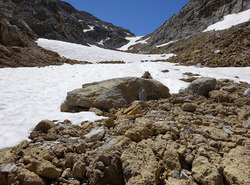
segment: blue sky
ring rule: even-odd
[[[181,9],[181,8],[187,4],[189,0],[154,0],[156,1],[148,0],[128,0],[124,1],[114,0],[62,0],[69,3],[79,10],[83,10],[88,12],[92,14],[98,18],[104,21],[109,22],[117,26],[120,26],[128,29],[136,35],[141,36],[148,34],[152,32],[160,26],[168,19],[174,14],[177,14]]]

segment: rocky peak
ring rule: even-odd
[[[210,25],[222,19],[226,15],[233,13],[237,13],[246,10],[250,8],[250,4],[248,0],[191,0],[187,5],[183,7],[181,11],[178,14],[174,15],[161,26],[151,34],[147,35],[144,39],[147,38],[148,45],[144,45],[139,47],[133,47],[141,50],[150,50],[153,46],[168,42],[193,36],[200,32],[204,30]]]
[[[56,0],[35,0],[31,1],[27,0],[5,0],[0,2],[0,7],[1,11],[9,21],[13,25],[14,25],[24,33],[35,38],[40,37],[82,44],[98,44],[108,48],[112,48],[121,46],[128,42],[125,37],[134,35],[128,30],[118,27],[100,20],[92,15],[84,11],[79,11],[69,4],[68,3]]]

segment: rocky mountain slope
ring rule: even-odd
[[[134,51],[148,51],[157,45],[168,42],[193,36],[203,31],[210,25],[214,23],[219,21],[224,16],[233,13],[237,13],[246,10],[250,8],[250,4],[248,0],[226,0],[228,1],[222,0],[192,0],[186,5],[182,9],[178,14],[174,15],[161,26],[156,30],[152,33],[144,37],[143,39],[147,39],[147,44],[141,44],[134,47]]]
[[[45,38],[65,41],[74,43],[87,44],[97,44],[98,42],[107,47],[118,47],[122,45],[128,41],[124,38],[127,36],[133,36],[133,34],[128,30],[115,26],[110,23],[105,22],[100,20],[92,15],[84,11],[78,11],[68,3],[56,0],[38,0],[34,1],[22,0],[6,0],[3,2],[2,0],[1,10],[5,17],[8,17],[10,23],[17,26],[23,32],[30,36],[35,37]]]
[[[181,39],[173,43],[168,44],[168,45],[152,49],[150,52],[153,53],[173,53],[177,55],[169,59],[166,61],[177,63],[183,65],[195,65],[199,67],[205,66],[210,67],[245,67],[250,66],[250,36],[249,38],[250,30],[250,21],[237,25],[229,29],[220,31],[210,32],[203,32],[187,39]]]
[[[130,36],[134,36],[130,31],[113,25],[100,20],[87,12],[82,11],[78,11],[68,3],[56,0],[38,0],[34,1],[24,0],[0,0],[0,67],[39,66],[67,63],[67,61],[63,60],[53,52],[48,52],[36,46],[33,42],[38,38],[45,38],[65,41],[87,45],[88,44],[93,44],[108,48],[115,48],[123,45],[128,42],[125,37]]]

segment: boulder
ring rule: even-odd
[[[141,142],[137,144],[132,146],[123,152],[121,158],[124,177],[126,184],[156,184],[160,183],[158,181],[160,173],[161,168],[153,151],[152,150],[146,143]]]
[[[29,137],[29,138],[33,140],[35,139],[36,141],[43,140],[47,140],[49,141],[56,140],[58,137],[56,129],[56,125],[51,121],[47,120],[44,120],[38,123],[38,124],[31,133]]]
[[[32,185],[44,185],[46,184],[42,178],[38,175],[35,173],[23,168],[19,168],[21,169],[12,170],[8,177],[8,184],[15,184]]]
[[[43,161],[39,163],[36,170],[37,174],[43,177],[50,179],[54,179],[60,177],[61,173],[61,169],[56,168],[53,164],[48,161],[44,160]]]
[[[221,88],[220,90],[222,90],[232,93],[236,91],[237,89],[238,88],[234,85],[229,85],[231,86],[226,86]]]
[[[214,185],[223,185],[223,179],[216,167],[210,163],[209,162],[208,158],[201,156],[200,156],[194,160],[192,164],[192,172],[193,176],[197,182],[201,184]]]
[[[6,179],[8,179],[8,175],[12,170],[17,168],[18,167],[14,164],[8,164],[4,165],[0,167],[0,184],[3,185],[8,184],[8,180]]]
[[[192,112],[196,110],[197,106],[196,104],[190,103],[184,103],[182,106],[183,111],[185,111]]]
[[[232,149],[228,154],[227,153],[223,159],[222,164],[222,165],[224,169],[223,171],[227,184],[249,184],[249,180],[250,168],[249,169],[250,164],[250,160],[249,149],[246,148],[241,146],[239,146],[234,149]]]
[[[223,90],[214,90],[210,92],[209,93],[209,97],[213,99],[217,102],[221,103],[224,102],[230,102],[231,100],[231,98],[228,92]]]
[[[208,93],[213,90],[214,90],[216,83],[216,79],[214,78],[204,77],[200,77],[202,78],[197,78],[199,79],[192,81],[194,82],[191,82],[187,89],[188,92],[192,94],[197,95],[208,96]]]
[[[92,129],[88,134],[84,135],[84,137],[87,141],[91,141],[93,142],[101,140],[105,135],[105,131],[103,127],[99,127]]]
[[[125,185],[123,175],[122,165],[120,157],[120,152],[111,150],[112,151],[104,151],[99,154],[95,160],[91,161],[87,169],[86,175],[88,180],[88,184],[91,185],[101,185],[114,184]]]
[[[169,98],[170,96],[169,89],[161,83],[155,80],[149,79],[145,79],[133,77],[128,77],[124,78],[119,78],[107,80],[99,82],[85,84],[80,88],[67,93],[66,103],[71,110],[67,111],[76,110],[74,107],[79,107],[88,108],[95,107],[101,109],[109,109],[115,107],[123,107],[128,104],[134,101],[139,99],[139,93],[144,89],[147,94],[147,100],[151,100],[163,98]]]

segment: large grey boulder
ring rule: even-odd
[[[214,78],[204,77],[200,77],[202,78],[197,78],[199,79],[192,81],[194,82],[191,82],[187,89],[188,92],[195,95],[199,95],[208,96],[209,92],[215,89],[216,83],[216,79]]]
[[[89,108],[94,107],[102,109],[109,109],[115,107],[123,107],[127,104],[139,99],[139,93],[144,89],[147,94],[147,100],[150,100],[170,97],[169,89],[161,83],[155,80],[151,79],[145,79],[133,77],[127,77],[125,78],[119,78],[107,80],[99,82],[91,83],[82,85],[82,88],[77,89],[67,93],[67,97],[65,103],[60,107],[64,107],[62,111],[72,111],[76,110],[80,108]]]

